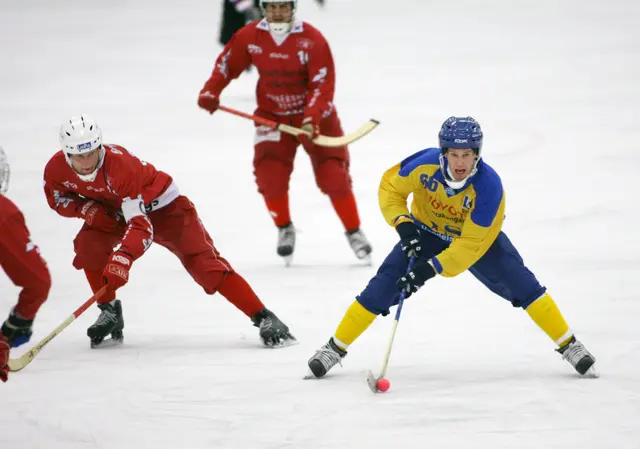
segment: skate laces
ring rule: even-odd
[[[101,312],[95,324],[98,325],[102,325],[107,324],[113,322],[117,322],[117,318],[115,312],[112,311],[108,309],[106,309]]]
[[[261,320],[259,327],[260,331],[264,331],[272,329],[273,321],[271,317],[266,317]]]
[[[327,371],[338,363],[342,366],[342,358],[336,350],[332,348],[330,343],[328,343],[316,351],[315,359],[320,361]]]
[[[348,235],[349,242],[353,249],[356,250],[360,249],[365,246],[369,245],[369,243],[363,232],[360,230]]]
[[[278,241],[279,245],[288,245],[292,244],[295,237],[296,229],[291,225],[285,228],[279,228]]]
[[[579,342],[575,340],[575,342],[569,344],[569,345],[562,355],[563,359],[567,360],[573,365],[580,361],[583,357],[589,354],[585,347]]]

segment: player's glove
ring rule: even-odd
[[[7,340],[1,332],[0,335],[0,379],[5,383],[8,379],[9,368],[8,366],[10,346]]]
[[[405,292],[405,298],[409,297],[420,289],[425,283],[427,281],[435,276],[436,272],[432,265],[428,261],[421,259],[422,260],[417,260],[412,269],[404,276],[399,279],[396,284],[399,290]]]
[[[423,250],[419,232],[414,223],[404,222],[396,226],[396,230],[401,239],[401,248],[407,257],[412,257],[419,258],[422,254]]]
[[[12,310],[9,316],[0,329],[0,331],[7,341],[10,347],[17,347],[28,342],[31,339],[33,320],[29,320],[22,317]]]
[[[320,131],[320,117],[308,116],[303,119],[301,129],[307,132],[303,134],[303,133],[297,135],[297,139],[302,145],[306,147],[312,144],[314,139],[319,135]]]
[[[198,100],[198,106],[212,114],[218,109],[220,103],[217,95],[207,90],[203,90],[200,94]]]
[[[88,200],[83,206],[80,211],[82,217],[87,225],[92,228],[109,233],[114,232],[117,228],[123,226],[116,214],[110,211],[103,205],[93,200]]]
[[[107,264],[103,272],[103,280],[109,290],[114,292],[126,284],[129,278],[129,271],[133,262],[133,257],[122,251],[114,251],[111,255]]]

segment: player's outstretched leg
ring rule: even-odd
[[[345,233],[347,237],[349,244],[357,258],[361,260],[369,260],[372,250],[372,246],[363,232],[359,228],[352,231],[349,231]]]
[[[556,350],[561,354],[563,359],[569,362],[579,374],[584,375],[586,374],[591,370],[595,363],[595,357],[586,349],[584,345],[573,336],[567,344]],[[595,375],[595,371],[591,372]]]
[[[280,347],[289,346],[298,342],[290,332],[288,326],[284,323],[272,312],[265,307],[251,318],[254,325],[259,328],[259,332],[260,338],[264,345],[268,347]]]
[[[292,223],[287,224],[289,225],[278,227],[278,231],[277,252],[279,256],[283,257],[287,266],[290,265],[295,247],[296,231]]]
[[[308,361],[308,367],[316,378],[320,378],[326,375],[329,370],[337,364],[341,364],[342,359],[347,356],[347,351],[340,348],[335,344],[333,337],[328,340],[328,342],[319,349],[316,352]]]
[[[124,322],[121,303],[119,299],[112,302],[97,305],[101,310],[99,317],[93,325],[88,328],[87,334],[91,341],[91,347],[94,348],[105,346],[109,341],[111,345],[123,342],[123,336]],[[111,339],[106,341],[104,339],[111,334]]]

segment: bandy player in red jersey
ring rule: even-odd
[[[31,241],[29,231],[26,226],[24,216],[13,202],[4,196],[8,189],[10,169],[4,150],[0,146],[0,265],[7,275],[15,285],[22,288],[17,303],[0,329],[0,377],[1,381],[7,381],[9,369],[8,365],[10,348],[19,346],[29,341],[32,334],[32,325],[39,308],[47,299],[51,284],[50,274],[46,264],[40,255],[38,249]]]
[[[288,328],[275,314],[267,309],[248,284],[217,251],[211,238],[199,218],[194,206],[186,196],[180,194],[178,187],[169,175],[138,159],[121,146],[102,143],[102,133],[96,122],[85,114],[65,121],[60,128],[60,140],[62,147],[49,161],[44,172],[44,189],[49,206],[63,217],[83,219],[84,223],[74,241],[75,257],[72,263],[76,269],[83,270],[94,293],[106,285],[108,290],[97,302],[101,312],[97,320],[87,331],[93,348],[105,344],[105,338],[111,334],[111,344],[121,342],[124,325],[121,301],[115,298],[116,291],[127,283],[133,263],[144,254],[153,242],[166,248],[177,256],[192,278],[210,295],[218,292],[250,318],[258,329],[264,346],[285,346],[295,341]]]
[[[343,130],[333,102],[335,86],[335,71],[331,50],[323,35],[309,24],[295,20],[296,1],[259,0],[264,19],[247,25],[236,33],[217,59],[211,76],[201,90],[198,102],[200,107],[212,113],[218,108],[220,94],[226,86],[253,63],[259,72],[256,115],[304,129],[312,133],[312,138],[300,134],[297,138],[263,126],[257,126],[255,139],[254,172],[259,192],[263,195],[267,208],[279,230],[277,252],[289,264],[295,247],[295,230],[290,216],[288,188],[297,148],[301,143],[310,157],[318,186],[329,198],[346,231],[348,242],[358,258],[367,260],[371,251],[371,245],[360,228],[360,220],[349,174],[349,155],[347,147],[330,148],[314,145],[311,140],[319,134],[330,136],[343,136]]]

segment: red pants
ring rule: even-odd
[[[210,236],[199,219],[194,205],[184,196],[180,196],[166,207],[148,214],[154,229],[154,243],[166,248],[178,257],[185,268],[196,282],[209,294],[215,293],[227,274],[233,272],[229,263],[218,253]],[[125,228],[112,234],[99,231],[84,225],[74,240],[74,247],[76,255],[73,262],[74,268],[94,271],[103,269],[115,247],[121,242]]]
[[[259,192],[267,199],[276,199],[287,195],[295,156],[299,143],[295,136],[268,129],[264,127],[257,127],[254,161],[254,173]],[[321,191],[333,199],[340,199],[350,194],[352,190],[351,178],[349,172],[349,155],[347,147],[328,148],[314,145],[304,149],[310,157],[317,184]],[[320,128],[320,133],[328,136],[342,136],[343,132],[336,112],[321,121]],[[287,123],[297,127],[301,126],[302,116],[294,116]],[[259,112],[257,114],[283,123],[282,117],[272,117]]]

